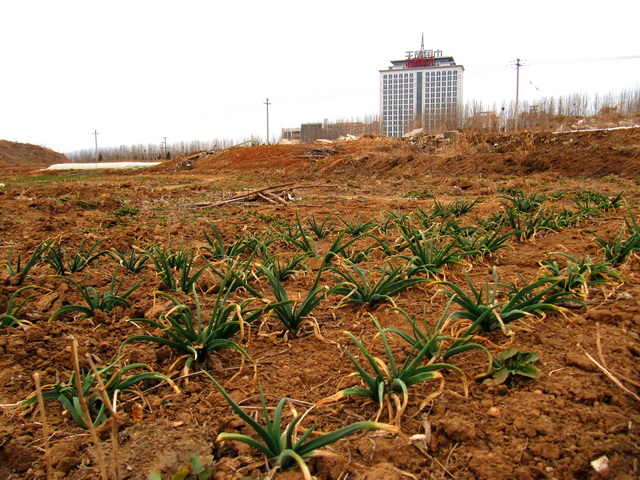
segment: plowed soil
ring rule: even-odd
[[[183,373],[184,357],[175,349],[146,341],[128,343],[117,358],[121,342],[134,335],[162,332],[135,319],[158,320],[174,306],[160,291],[194,307],[193,295],[169,290],[151,263],[137,274],[117,268],[123,291],[141,282],[128,298],[130,306],[119,306],[107,314],[97,310],[89,317],[71,311],[50,319],[59,308],[85,302],[76,288],[44,261],[38,261],[21,284],[5,267],[0,274],[0,313],[7,311],[9,298],[23,286],[35,286],[18,297],[27,300],[19,316],[24,325],[0,329],[0,478],[45,479],[48,460],[54,479],[100,479],[99,453],[87,430],[78,427],[59,401],[46,401],[48,448],[43,437],[42,411],[19,404],[35,392],[33,373],[38,372],[44,385],[68,381],[72,367],[71,338],[77,340],[81,367],[88,368],[87,353],[101,367],[116,358],[120,366],[137,362],[172,377],[181,393],[166,383],[149,381],[117,398],[118,455],[115,459],[109,419],[97,431],[109,479],[116,463],[123,479],[145,479],[153,471],[168,479],[198,454],[216,479],[259,478],[303,478],[299,469],[270,473],[259,451],[237,442],[215,442],[221,432],[252,434],[201,370],[209,371],[248,412],[259,412],[258,378],[271,408],[286,396],[299,414],[343,388],[360,385],[346,351],[357,352],[348,330],[377,356],[386,359],[373,317],[384,327],[411,331],[405,317],[393,309],[394,304],[433,329],[448,303],[440,279],[466,288],[465,273],[478,289],[491,279],[494,266],[502,282],[519,285],[535,280],[543,271],[540,263],[555,251],[602,261],[602,251],[593,232],[606,239],[615,238],[632,212],[640,219],[640,129],[554,134],[546,132],[511,135],[465,135],[450,141],[427,137],[406,141],[375,137],[335,145],[337,151],[314,156],[311,145],[280,145],[230,149],[189,163],[181,158],[147,170],[83,172],[2,171],[0,263],[15,266],[20,253],[23,266],[38,244],[50,238],[70,253],[101,240],[98,250],[130,251],[131,247],[197,248],[196,267],[214,261],[203,248],[214,224],[228,245],[240,237],[273,233],[332,214],[334,231],[325,239],[316,240],[318,255],[304,259],[306,267],[283,282],[290,298],[304,297],[312,286],[323,256],[347,222],[384,222],[398,215],[430,212],[435,205],[480,199],[470,212],[457,219],[464,226],[506,210],[503,196],[518,191],[545,195],[544,208],[576,210],[572,197],[588,191],[614,197],[622,192],[628,206],[610,210],[569,227],[541,231],[525,241],[510,236],[507,247],[487,256],[447,266],[435,277],[374,306],[339,305],[343,297],[329,294],[297,334],[287,333],[279,320],[264,314],[234,339],[249,353],[250,362],[233,350],[221,350],[202,365],[193,362],[186,378]],[[311,474],[320,479],[436,479],[639,478],[640,459],[640,261],[635,253],[615,268],[622,279],[590,288],[583,306],[572,304],[513,322],[508,336],[499,330],[476,338],[496,357],[508,346],[538,354],[539,378],[512,377],[501,386],[482,374],[487,370],[487,357],[472,351],[451,360],[464,374],[443,370],[443,385],[437,378],[409,387],[409,404],[399,420],[403,436],[382,432],[358,432],[323,449],[334,454],[307,460]],[[316,421],[319,432],[329,432],[351,423],[375,418],[379,407],[363,397],[351,396],[316,406],[303,421],[304,428]],[[196,210],[178,209],[178,203],[212,201],[257,188],[295,182],[297,199],[287,206],[256,202]],[[80,272],[67,276],[104,293],[119,262],[104,254]],[[209,318],[221,279],[208,268],[196,283],[204,320]],[[398,266],[408,261],[372,247],[359,264],[374,276],[387,260]],[[275,298],[265,278],[255,275],[250,284],[264,299],[251,304],[264,306]],[[298,251],[294,245],[278,239],[268,248],[288,259]],[[390,348],[400,362],[411,351],[397,336],[389,335]],[[369,236],[355,242],[354,253],[376,245]],[[228,297],[236,304],[253,296],[241,288]],[[320,281],[331,287],[338,281],[326,270]],[[603,457],[607,467],[598,473],[591,462]],[[394,226],[387,231],[392,243],[400,234]],[[389,421],[387,409],[379,420]],[[336,268],[348,269],[336,259]]]

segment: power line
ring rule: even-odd
[[[529,62],[533,65],[554,65],[561,64],[584,63],[607,61],[617,61],[637,59],[640,58],[640,55],[633,55],[629,56],[600,57],[585,58],[565,59],[544,59],[532,60]]]

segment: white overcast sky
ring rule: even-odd
[[[181,141],[243,138],[266,135],[266,101],[270,99],[270,134],[279,135],[281,128],[312,122],[378,115],[379,70],[387,68],[390,60],[404,58],[406,50],[418,50],[423,31],[426,49],[439,49],[465,67],[464,100],[478,99],[487,105],[513,100],[515,93],[515,58],[521,58],[521,100],[580,93],[602,94],[640,87],[640,58],[616,60],[612,58],[640,55],[640,1],[612,0],[605,2],[562,0],[510,1],[352,0],[309,2],[297,0],[179,0],[3,0],[0,5],[0,139],[44,145],[62,153],[95,146],[92,132],[97,129],[99,146],[113,146]]]

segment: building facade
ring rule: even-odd
[[[345,137],[348,135],[361,135],[370,132],[379,132],[379,124],[377,120],[366,123],[364,122],[343,122],[331,123],[326,119],[321,123],[304,123],[298,128],[282,128],[282,139],[289,141],[298,141],[302,143],[312,143],[319,139],[337,140],[341,137]]]
[[[419,128],[432,132],[457,128],[461,122],[463,103],[463,77],[464,67],[455,63],[453,57],[443,56],[441,50],[425,50],[423,42],[420,50],[406,52],[406,58],[402,60],[391,60],[392,65],[385,70],[380,70],[380,105],[381,133],[398,138],[408,131]]]

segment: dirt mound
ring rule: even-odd
[[[41,146],[14,142],[4,140],[0,140],[0,166],[47,166],[58,163],[66,163],[70,161],[62,154]]]
[[[306,163],[305,156],[305,145],[262,145],[250,147],[238,147],[221,150],[215,153],[207,155],[197,155],[193,154],[182,156],[153,168],[156,172],[193,170],[200,171],[217,171],[222,172],[251,170],[256,171],[263,169],[280,169],[295,170]]]
[[[634,179],[640,177],[640,164],[637,160],[640,149],[640,128],[557,133],[528,131],[506,134],[485,134],[473,132],[464,132],[450,139],[429,135],[403,140],[384,137],[368,138],[326,146],[312,145],[273,145],[227,149],[215,155],[205,156],[191,163],[189,167],[193,173],[200,174],[210,172],[251,172],[268,176],[287,174],[299,177],[323,175],[376,178],[413,178],[428,175],[523,175],[546,172],[572,177],[578,176],[597,178],[613,175]],[[179,159],[156,167],[157,172],[181,170]]]

